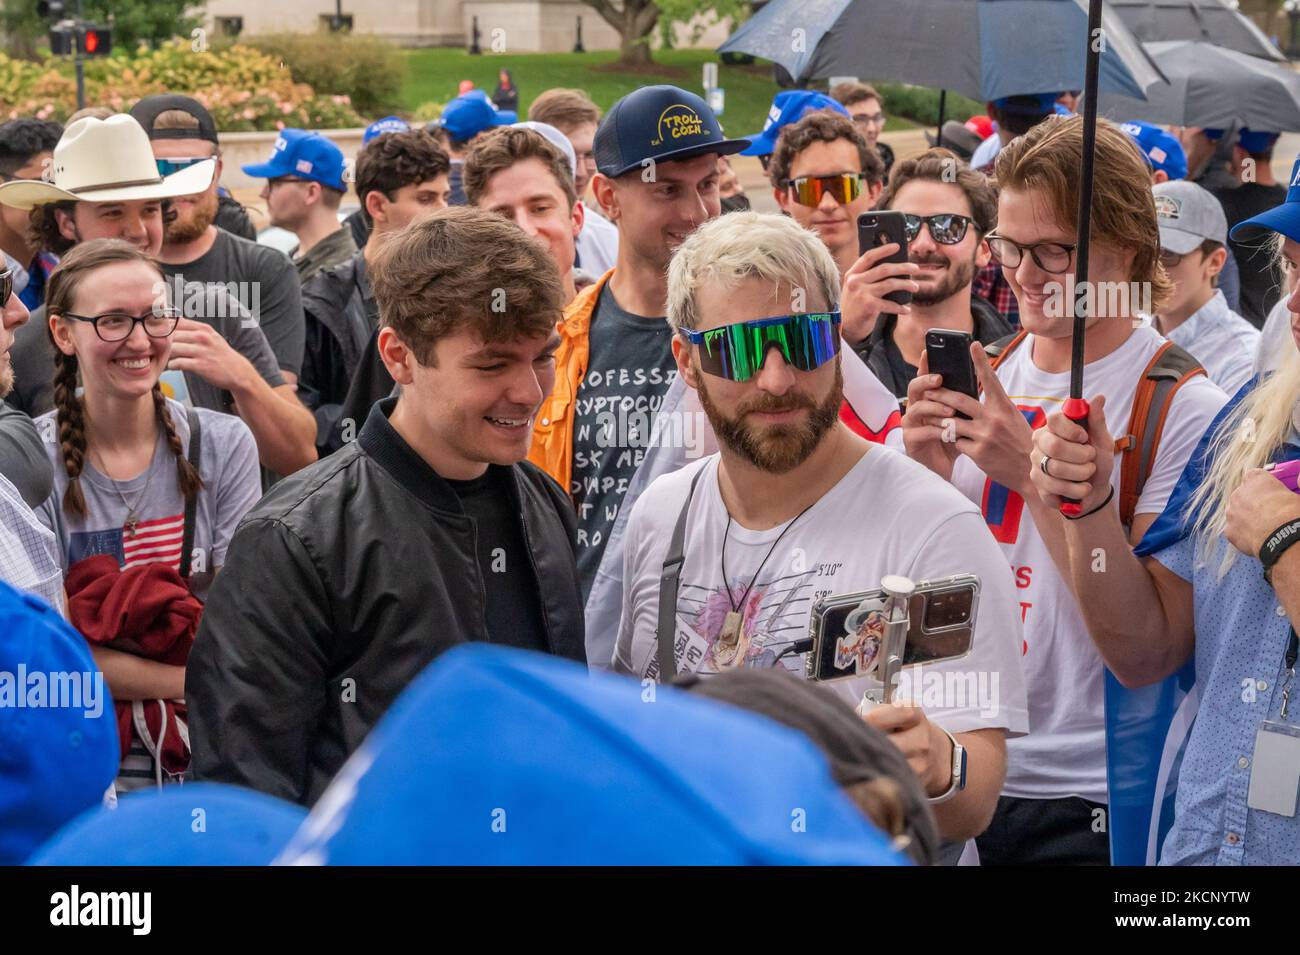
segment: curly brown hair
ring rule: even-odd
[[[392,327],[422,365],[434,366],[437,341],[463,328],[473,328],[486,343],[501,342],[550,333],[562,316],[565,299],[560,271],[545,248],[504,217],[470,206],[453,206],[417,220],[385,241],[369,265],[370,279],[379,310],[380,324]]]
[[[369,214],[365,212],[367,194],[378,190],[391,200],[395,192],[405,186],[426,182],[450,171],[450,157],[432,136],[423,130],[412,130],[407,132],[391,133],[375,138],[358,153],[355,166],[355,188],[365,218],[369,222]]]
[[[989,178],[970,167],[951,151],[941,148],[933,148],[917,156],[895,163],[888,184],[877,202],[877,208],[890,209],[895,198],[903,186],[912,181],[931,181],[954,185],[963,191],[970,207],[972,220],[980,237],[994,229],[997,219],[997,192]]]
[[[852,120],[832,108],[807,113],[797,122],[783,128],[775,145],[768,168],[769,177],[774,187],[782,188],[799,153],[815,142],[832,142],[843,139],[855,146],[859,156],[861,171],[872,186],[882,184],[884,175],[884,165],[876,150],[868,144]]]
[[[1131,138],[1110,121],[1098,119],[1094,155],[1094,180],[1091,215],[1091,242],[1135,252],[1129,282],[1150,283],[1153,312],[1159,310],[1172,292],[1173,284],[1160,263],[1160,238],[1148,165]],[[1053,116],[1004,146],[996,158],[995,175],[999,190],[1041,190],[1057,223],[1066,230],[1077,231],[1083,133],[1083,118]]]
[[[84,467],[87,445],[87,425],[83,401],[77,394],[79,372],[77,358],[55,348],[54,403],[64,469],[68,477],[68,485],[61,503],[65,513],[83,518],[88,514],[79,479]],[[87,275],[106,265],[135,262],[147,264],[158,273],[160,283],[164,281],[162,269],[157,260],[124,241],[116,239],[95,239],[78,245],[69,252],[50,275],[45,305],[48,316],[58,316],[73,310],[77,290]],[[179,487],[187,502],[202,488],[201,478],[187,458],[159,383],[155,382],[152,395],[156,419],[176,460]]]
[[[477,205],[492,176],[518,163],[531,159],[539,160],[554,177],[567,199],[570,210],[578,199],[568,159],[540,133],[526,128],[500,127],[475,138],[466,157],[462,175],[462,185],[469,203]]]

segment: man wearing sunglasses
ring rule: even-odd
[[[48,174],[52,158],[52,152],[63,132],[63,127],[56,122],[24,117],[0,124],[0,180],[36,179]],[[57,258],[41,247],[28,214],[23,210],[0,205],[0,249],[17,261],[27,272],[27,283],[19,290],[20,297],[30,311],[43,304],[45,284],[49,274],[57,264]]]
[[[768,170],[778,205],[799,224],[819,234],[843,276],[859,260],[857,216],[873,208],[883,186],[883,164],[852,121],[845,116],[827,109],[810,113],[780,131]]]
[[[805,665],[794,643],[807,635],[815,598],[875,589],[884,575],[903,574],[917,580],[961,573],[978,574],[982,588],[972,655],[935,668],[997,673],[997,700],[942,700],[938,706],[878,706],[863,717],[897,743],[933,800],[940,834],[952,843],[981,833],[993,811],[1003,776],[1006,735],[1027,731],[1013,583],[975,508],[949,486],[902,456],[862,440],[836,418],[843,390],[838,271],[823,244],[785,217],[740,211],[709,223],[683,245],[670,265],[668,306],[675,360],[682,379],[695,391],[719,440],[719,453],[655,480],[633,507],[627,530],[623,612],[614,659],[615,669],[645,679],[670,680],[660,667],[661,654],[672,653],[676,671],[716,672],[738,667],[784,667],[801,674]],[[676,605],[659,608],[670,543],[685,513]],[[826,686],[856,705],[870,680],[864,677]],[[953,774],[959,746],[967,755],[964,781]],[[661,649],[657,632],[674,643]]]
[[[1078,446],[1071,461],[1054,458],[1030,463],[1036,435],[1057,416],[1070,392],[1075,260],[1082,118],[1049,120],[1009,143],[997,157],[998,225],[985,241],[1018,299],[1023,333],[1005,345],[995,372],[982,345],[972,345],[971,358],[983,395],[980,401],[944,387],[939,375],[930,374],[924,353],[909,392],[903,431],[908,454],[945,478],[981,507],[987,524],[1013,570],[1025,640],[1022,650],[1029,695],[1031,734],[1008,744],[1008,777],[992,826],[977,842],[982,864],[1107,864],[1109,860],[1107,762],[1102,666],[1073,587],[1082,576],[1104,591],[1107,554],[1136,543],[1158,516],[1201,435],[1227,398],[1205,376],[1188,372],[1165,397],[1163,426],[1141,429],[1155,439],[1137,449],[1152,462],[1150,472],[1132,494],[1124,488],[1094,489],[1077,519],[1067,519],[1038,493],[1030,477],[1031,465],[1058,479],[1092,472],[1079,458],[1121,456],[1117,450],[1136,447],[1132,412],[1140,386],[1161,347],[1177,348],[1141,320],[1142,297],[1159,309],[1170,290],[1157,261],[1160,238],[1147,165],[1126,134],[1102,119],[1097,126],[1089,275],[1095,305],[1088,320],[1082,370],[1091,446]],[[1121,516],[1120,503],[1131,499],[1133,514]]]
[[[991,305],[971,293],[975,273],[990,261],[985,237],[996,222],[997,202],[995,190],[983,174],[973,171],[947,150],[937,149],[900,163],[876,207],[905,213],[909,264],[905,271],[884,261],[897,250],[893,243],[864,252],[844,278],[844,339],[856,348],[878,378],[900,399],[906,398],[908,385],[915,376],[928,329],[937,328],[968,332],[976,341],[991,344],[1011,333],[1011,327]],[[900,306],[884,297],[899,288],[913,292],[910,305]]]
[[[300,286],[290,259],[276,249],[228,233],[214,225],[219,209],[218,186],[222,168],[215,125],[205,107],[186,96],[164,95],[144,97],[130,111],[147,133],[160,170],[182,169],[197,162],[215,160],[218,172],[202,192],[172,199],[173,218],[167,223],[160,258],[178,304],[189,300],[192,291],[202,286],[218,285],[234,292],[266,336],[286,381],[295,386],[302,368],[305,332]]]
[[[339,222],[338,209],[347,188],[344,178],[344,157],[340,148],[321,134],[297,129],[283,129],[277,137],[268,162],[241,166],[245,175],[268,180],[261,193],[272,225],[293,232],[299,239],[299,245],[289,253],[303,285],[320,271],[345,262],[358,251],[351,230]]]

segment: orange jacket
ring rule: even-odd
[[[528,459],[544,470],[559,483],[566,493],[570,493],[572,473],[575,407],[578,391],[589,364],[589,331],[592,318],[600,293],[614,271],[610,269],[598,281],[582,290],[569,305],[557,327],[562,341],[556,352],[556,379],[551,393],[543,402],[536,417],[532,443]]]

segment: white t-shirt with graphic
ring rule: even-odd
[[[965,455],[957,460],[952,482],[981,508],[988,526],[1011,564],[1024,631],[1024,671],[1027,678],[1031,735],[1008,743],[1008,770],[1004,793],[1014,797],[1047,799],[1077,795],[1096,802],[1107,802],[1103,706],[1104,688],[1102,664],[1067,580],[1059,573],[1020,496],[987,478]],[[1164,426],[1152,472],[1137,503],[1136,515],[1161,513],[1192,451],[1227,396],[1205,376],[1195,376],[1177,391]],[[1116,438],[1126,432],[1139,379],[1164,338],[1151,327],[1142,326],[1113,353],[1084,367],[1084,394],[1090,398],[1105,394],[1107,427]],[[1069,394],[1069,373],[1044,373],[1032,361],[1034,335],[1028,335],[997,369],[1004,390],[1036,430]],[[1119,507],[1120,461],[1111,473],[1116,495],[1111,506]],[[1098,572],[1103,572],[1105,554],[1097,556]]]
[[[901,574],[917,581],[973,572],[982,584],[971,653],[958,659],[923,666],[924,676],[904,670],[929,717],[952,733],[999,727],[1016,734],[1029,730],[1019,652],[1021,634],[1012,578],[998,549],[985,530],[976,508],[933,473],[890,448],[873,445],[856,465],[781,538],[789,523],[758,532],[729,521],[717,482],[717,454],[656,479],[638,500],[630,516],[626,540],[623,612],[613,662],[614,669],[644,677],[657,675],[656,632],[660,580],[672,533],[695,475],[703,470],[688,516],[676,620],[676,647],[679,672],[719,670],[713,652],[730,606],[720,560],[725,533],[727,578],[733,599],[742,603],[744,632],[750,635],[746,666],[772,666],[781,650],[808,636],[812,604],[817,598],[877,589],[884,575]],[[825,684],[854,705],[876,682],[865,676]],[[804,655],[790,654],[779,663],[802,675]],[[751,578],[754,586],[741,601]]]

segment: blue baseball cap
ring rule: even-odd
[[[372,123],[365,130],[363,136],[363,146],[378,137],[387,133],[405,132],[410,130],[410,124],[396,116],[388,116]]]
[[[321,134],[287,127],[277,135],[270,159],[266,163],[242,165],[242,171],[251,177],[268,179],[289,176],[317,182],[339,191],[346,191],[347,187],[343,180],[344,158],[340,148]]]
[[[751,145],[741,151],[740,155],[753,156],[771,155],[782,128],[797,122],[807,113],[824,109],[832,109],[846,116],[850,115],[844,106],[829,96],[816,91],[798,90],[787,90],[779,93],[775,96],[762,131],[751,137]]]
[[[599,173],[612,178],[644,166],[649,162],[677,161],[708,154],[729,155],[741,152],[751,143],[748,139],[729,140],[725,138],[717,118],[702,98],[695,94],[671,85],[655,85],[638,89],[618,100],[605,115],[594,136],[593,151]]]
[[[268,865],[288,842],[308,815],[303,807],[257,792],[230,785],[211,783],[196,783],[124,795],[116,808],[100,808],[84,814],[62,829],[27,861],[30,866],[105,866],[114,865],[171,866]]]
[[[444,652],[404,691],[335,778],[277,864],[545,864],[549,865],[698,864],[907,864],[834,782],[825,758],[804,735],[759,716],[677,690],[607,673],[538,653],[475,643]]]
[[[455,140],[466,142],[485,130],[499,126],[510,125],[517,121],[517,114],[513,111],[496,109],[483,91],[473,90],[454,99],[447,104],[435,125],[445,129]]]
[[[117,773],[120,756],[115,709],[107,687],[83,637],[43,600],[0,582],[0,865],[19,865],[60,828],[86,810],[101,805]]]
[[[1188,171],[1186,153],[1178,139],[1162,127],[1140,121],[1129,121],[1121,124],[1121,128],[1135,142],[1151,169],[1164,172],[1170,180],[1184,179]]]
[[[1238,137],[1238,145],[1248,153],[1263,153],[1269,151],[1276,142],[1280,134],[1276,132],[1257,131],[1242,127]]]
[[[1287,194],[1283,203],[1251,218],[1238,223],[1229,230],[1230,238],[1240,241],[1259,238],[1269,232],[1278,233],[1300,243],[1300,157],[1298,155],[1291,172]]]
[[[1061,94],[1057,92],[1017,95],[999,98],[993,101],[994,105],[999,109],[1006,112],[1027,115],[1048,115],[1056,112],[1056,101]]]

